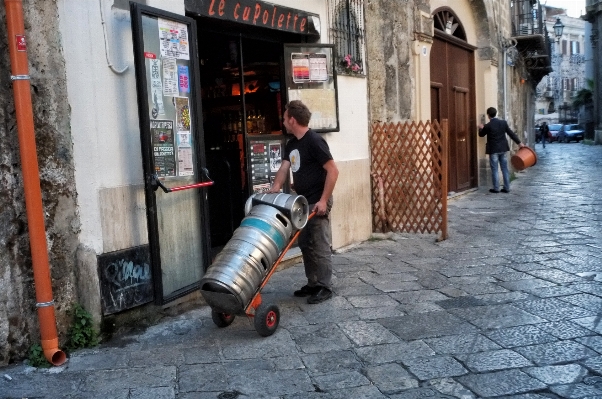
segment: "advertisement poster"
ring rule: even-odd
[[[292,53],[291,56],[292,65],[293,83],[304,83],[309,82],[310,78],[310,68],[309,57],[307,54],[299,53]]]
[[[165,57],[167,58],[163,58],[163,96],[176,96],[179,94],[178,83],[176,58],[169,58]]]
[[[152,99],[151,115],[154,120],[160,115],[164,115],[165,113],[163,101],[163,92],[161,74],[161,60],[157,59],[148,59],[150,64],[151,97]]]
[[[310,75],[310,81],[317,82],[323,82],[328,81],[329,77],[328,78],[327,55],[319,53],[314,53],[309,55]]]
[[[326,82],[329,80],[328,71],[328,59],[326,54],[320,53],[292,53],[291,56],[293,80],[294,83]]]
[[[192,153],[192,149],[190,146],[186,147],[181,145],[178,149],[178,176],[190,176],[194,175],[194,167]]]
[[[150,128],[154,159],[155,169],[156,174],[160,177],[174,177],[176,173],[174,141],[174,122],[170,120],[151,120],[151,124]]]
[[[176,115],[177,129],[178,132],[183,131],[189,132],[191,129],[191,120],[189,104],[189,99],[186,97],[174,97],[174,103],[176,111]]]
[[[178,66],[179,88],[180,92],[184,93],[188,93],[190,92],[189,81],[189,75],[188,66]]]
[[[160,49],[162,57],[173,57],[173,58],[189,60],[189,43],[187,25],[179,22],[159,18],[158,21],[160,45]]]
[[[279,143],[271,143],[269,144],[270,166],[270,172],[277,172],[279,169],[282,162],[281,155],[281,143],[277,142]]]

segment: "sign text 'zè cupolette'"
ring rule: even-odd
[[[311,13],[261,1],[243,0],[204,0],[195,2],[187,1],[187,8],[192,8],[192,11],[204,16],[268,28],[307,35],[320,35],[315,25],[319,25],[319,16]]]

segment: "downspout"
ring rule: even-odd
[[[502,75],[503,73],[502,79],[504,87],[504,120],[508,120],[507,102],[506,97],[507,99],[507,93],[508,89],[506,86],[506,66],[508,62],[508,49],[504,44],[504,65],[502,68]]]
[[[46,358],[51,364],[58,366],[66,362],[66,354],[58,348],[58,338],[50,274],[38,165],[35,139],[32,107],[24,26],[22,0],[5,0],[8,40],[10,52],[11,68],[11,76],[16,114],[24,187],[29,236],[36,295],[36,306],[40,324],[41,344]]]

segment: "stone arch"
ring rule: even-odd
[[[496,27],[496,20],[491,2],[486,5],[484,0],[475,0],[469,2],[475,20],[477,43],[478,50],[477,55],[480,60],[491,60],[493,64],[497,64],[497,55],[499,51],[499,45],[495,25]]]

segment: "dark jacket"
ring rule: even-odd
[[[516,144],[520,144],[521,142],[517,135],[510,129],[506,121],[498,118],[493,118],[481,129],[479,129],[479,136],[483,137],[487,136],[486,154],[504,153],[510,150],[506,137],[506,133]]]

